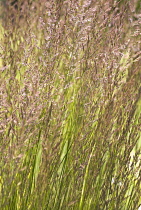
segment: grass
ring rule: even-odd
[[[37,209],[47,210],[51,209],[104,210],[129,210],[138,209],[141,204],[141,180],[140,176],[141,172],[141,64],[140,49],[140,6],[139,1],[101,1],[103,0],[90,2],[86,1],[35,1],[30,4],[18,2],[18,11],[13,6],[1,7],[3,13],[0,26],[1,52],[0,62],[1,74],[0,82],[1,98],[1,122],[0,137],[1,151],[0,155],[1,161],[0,186],[0,209],[9,210],[28,210]]]

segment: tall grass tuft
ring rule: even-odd
[[[141,205],[141,103],[141,23],[140,0],[128,1],[109,1],[103,0],[95,1],[61,1],[52,0],[48,1],[40,0],[26,1],[5,1],[1,6],[0,37],[1,41],[0,50],[0,62],[1,76],[0,80],[1,104],[1,116],[0,139],[1,148],[0,159],[0,209],[7,210],[50,210],[74,209],[79,210],[138,210]]]

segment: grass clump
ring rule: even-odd
[[[0,27],[1,31],[1,56],[0,60],[1,76],[0,80],[1,86],[1,127],[0,131],[1,141],[0,206],[5,210],[49,209],[110,210],[129,210],[138,209],[141,204],[141,181],[140,177],[141,169],[141,74],[141,59],[140,24],[139,1],[61,1],[38,1],[18,1],[17,6],[9,3],[1,6],[2,15]]]

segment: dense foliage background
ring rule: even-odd
[[[18,1],[1,1],[1,12],[0,33],[1,45],[0,51],[1,55],[0,62],[1,76],[0,81],[1,103],[0,156],[1,160],[0,187],[0,209],[10,210],[23,209],[37,210],[41,209],[62,210],[72,209],[81,210],[137,210],[141,204],[141,69],[141,0],[77,0],[51,0],[47,1],[43,0]]]

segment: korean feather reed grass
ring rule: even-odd
[[[96,1],[58,1],[54,0],[46,1],[26,1],[5,1],[1,6],[0,37],[1,41],[0,50],[0,66],[1,72],[0,85],[1,98],[0,159],[0,209],[5,210],[65,210],[69,209],[84,210],[138,210],[141,204],[141,69],[141,26],[140,1],[136,0],[132,1],[108,1],[104,0]]]

